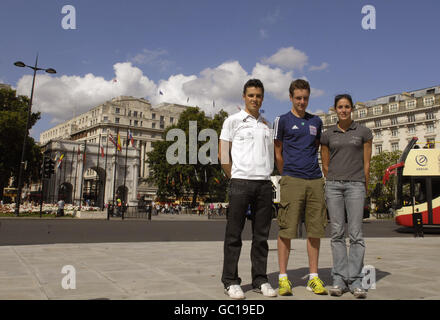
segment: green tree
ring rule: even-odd
[[[16,186],[18,178],[19,167],[28,112],[29,99],[25,96],[17,96],[15,90],[7,89],[0,89],[0,193],[0,197],[3,197],[3,189],[8,185],[10,177],[14,177],[14,186]],[[23,180],[25,183],[31,181],[38,181],[39,177],[39,169],[41,165],[42,159],[40,148],[35,142],[32,137],[28,137],[26,143],[25,158],[26,168],[23,173]],[[40,112],[30,114],[29,130],[40,118]]]
[[[392,152],[383,152],[379,154],[372,157],[370,165],[370,171],[369,194],[373,199],[379,208],[387,208],[391,206],[393,202],[394,198],[394,192],[395,182],[392,175],[388,182],[384,185],[382,184],[382,180],[386,170],[388,167],[397,163],[403,151],[394,151]],[[377,183],[381,185],[381,187],[377,187]]]
[[[222,110],[211,119],[206,117],[204,112],[198,108],[192,107],[188,107],[180,116],[177,124],[166,128],[163,136],[164,140],[152,143],[153,151],[149,152],[147,162],[152,173],[149,181],[154,182],[158,187],[157,195],[160,200],[165,200],[169,197],[173,197],[180,198],[185,195],[192,194],[192,206],[196,205],[197,197],[201,196],[210,201],[224,201],[226,195],[227,181],[219,164],[209,164],[203,165],[198,162],[195,164],[189,164],[189,121],[197,121],[197,135],[201,130],[210,128],[217,132],[217,137],[219,137],[222,125],[228,114]],[[165,141],[168,131],[175,128],[184,130],[186,138],[186,144],[185,155],[187,164],[176,164],[172,165],[167,162],[166,155],[167,150],[175,141]],[[202,146],[210,141],[197,141],[197,151]],[[214,155],[207,154],[212,159]]]

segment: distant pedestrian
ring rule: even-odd
[[[60,199],[57,204],[58,205],[57,216],[64,216],[64,209],[65,203],[63,199]]]

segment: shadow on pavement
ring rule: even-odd
[[[298,268],[300,269],[290,270],[287,271],[288,277],[291,281],[293,285],[293,288],[298,287],[306,287],[308,279],[309,268]],[[332,286],[331,268],[319,268],[319,276],[326,286]],[[278,288],[278,278],[279,272],[268,274],[268,278],[269,282],[273,288]],[[391,275],[391,273],[377,269],[375,269],[376,277],[376,283],[387,276]],[[244,292],[252,290],[252,284],[243,284],[242,288]],[[306,276],[308,276],[304,279],[301,279]]]

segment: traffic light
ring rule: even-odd
[[[55,161],[49,158],[44,158],[43,168],[44,172],[44,178],[50,178],[51,174],[54,174],[55,162]]]

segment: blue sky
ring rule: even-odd
[[[2,33],[0,64],[0,82],[11,84],[21,94],[30,95],[31,69],[16,68],[12,63],[20,59],[31,66],[39,52],[39,66],[56,68],[58,74],[49,76],[42,73],[37,78],[34,108],[42,112],[42,120],[32,129],[31,135],[38,140],[40,132],[49,128],[58,122],[85,111],[117,95],[132,95],[146,98],[154,104],[162,102],[174,102],[199,106],[208,112],[224,107],[229,112],[238,111],[237,106],[242,106],[241,91],[245,80],[256,75],[263,80],[266,90],[263,106],[267,118],[271,121],[278,115],[286,112],[291,108],[287,90],[290,80],[303,77],[310,81],[313,93],[308,111],[328,110],[335,94],[346,92],[351,93],[355,101],[364,101],[390,94],[439,85],[439,45],[438,41],[440,2],[435,0],[408,1],[398,0],[376,1],[340,0],[288,1],[231,1],[191,0],[183,1],[99,0],[91,1],[73,0],[68,2],[51,0],[39,1],[3,0],[0,15],[0,26]],[[76,30],[64,30],[60,22],[67,15],[60,13],[64,5],[72,5],[76,10]],[[365,16],[361,11],[365,5],[373,5],[376,11],[376,30],[364,30],[360,23]]]

